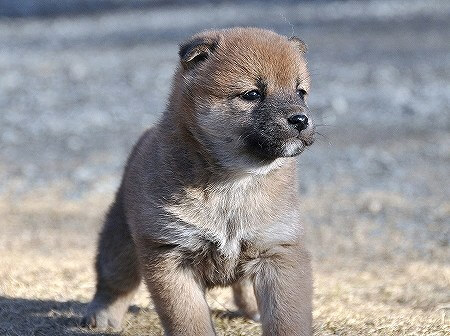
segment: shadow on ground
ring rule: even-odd
[[[79,329],[79,322],[82,315],[86,308],[87,304],[71,300],[63,302],[59,302],[54,300],[37,300],[17,298],[0,297],[0,335],[19,335],[24,336],[31,335],[42,336],[51,334],[68,335],[83,335],[90,334],[90,331]],[[115,335],[115,333],[94,333],[97,335]],[[140,309],[129,309],[136,313]]]
[[[118,335],[118,332],[100,332],[83,328],[80,327],[80,320],[87,307],[87,303],[82,303],[78,301],[72,300],[61,302],[54,300],[38,300],[18,298],[13,298],[0,296],[0,335],[40,336],[55,335],[100,335],[107,336]],[[231,320],[242,319],[241,315],[234,311],[218,309],[212,309],[212,316],[217,320]],[[154,315],[146,309],[133,305],[129,308],[126,320],[133,320],[141,313],[149,315]],[[123,326],[126,327],[126,321]]]

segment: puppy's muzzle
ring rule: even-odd
[[[315,129],[312,120],[310,120],[306,114],[302,113],[296,113],[287,118],[288,123],[291,127],[295,128],[298,132],[298,138],[302,141],[304,145],[309,146],[314,142],[314,137]]]

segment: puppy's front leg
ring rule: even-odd
[[[143,275],[152,297],[155,307],[165,331],[165,336],[211,336],[215,334],[212,324],[210,311],[204,296],[204,289],[195,277],[190,265],[183,265],[181,255],[173,251],[167,251],[163,252],[149,248],[145,248],[145,254],[141,256],[141,260]]]
[[[289,246],[280,246],[270,250],[262,255],[254,279],[255,292],[260,310],[263,333],[264,336],[306,336],[312,335],[312,282],[310,258],[308,252],[302,247],[298,245],[293,245]]]

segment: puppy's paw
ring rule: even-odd
[[[121,330],[121,319],[119,319],[112,314],[106,309],[98,309],[96,310],[88,310],[88,311],[81,321],[81,326],[86,328],[104,330],[110,328],[114,330]]]

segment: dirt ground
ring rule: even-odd
[[[396,255],[404,239],[392,220],[387,220],[389,236],[374,242],[366,235],[374,226],[375,215],[370,219],[363,216],[354,218],[345,213],[356,207],[359,212],[366,212],[367,200],[360,202],[352,198],[342,201],[327,194],[323,199],[305,198],[305,212],[313,207],[326,214],[335,212],[336,202],[343,213],[334,214],[333,220],[344,226],[348,220],[359,222],[345,234],[331,227],[310,229],[312,249],[316,257],[314,263],[315,291],[314,302],[315,334],[320,335],[447,335],[450,327],[446,311],[449,300],[450,268],[448,264],[448,251],[441,247],[432,248],[430,258]],[[95,241],[102,213],[111,198],[97,195],[86,196],[82,201],[62,201],[59,194],[46,192],[27,196],[20,203],[3,200],[0,204],[0,216],[8,225],[3,227],[0,239],[2,254],[0,273],[0,335],[79,335],[96,333],[80,329],[77,325],[95,286],[92,265]],[[217,289],[208,294],[208,300],[213,311],[218,335],[260,335],[259,324],[233,316],[233,306],[228,289]],[[162,335],[160,326],[146,291],[142,288],[128,314],[122,335]],[[372,201],[381,206],[383,212],[409,212],[409,206],[400,198],[373,195]]]
[[[446,1],[392,1],[306,2],[302,4],[269,2],[263,8],[252,3],[210,5],[201,3],[187,7],[160,7],[81,16],[0,20],[0,335],[100,335],[77,326],[94,290],[93,262],[96,238],[104,214],[118,184],[126,156],[139,134],[156,120],[163,110],[177,56],[177,44],[192,33],[207,28],[248,25],[270,28],[287,35],[298,34],[308,43],[313,82],[310,105],[323,135],[299,160],[303,217],[313,258],[315,288],[314,299],[314,329],[316,335],[450,335],[450,93],[450,3]],[[217,289],[207,294],[219,335],[260,335],[260,325],[235,316],[228,289]],[[146,290],[142,287],[127,315],[122,335],[163,335]]]

